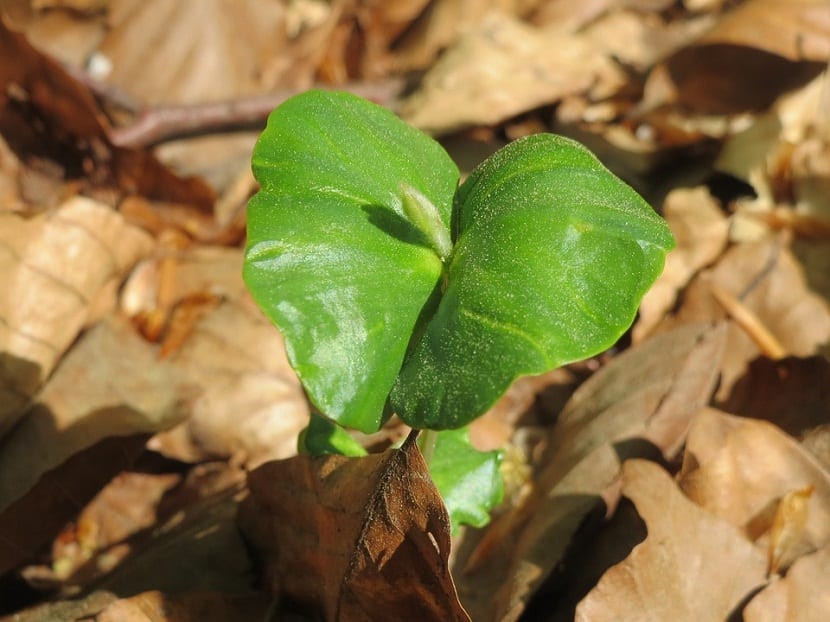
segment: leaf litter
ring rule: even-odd
[[[0,302],[0,613],[21,620],[259,619],[297,599],[331,619],[368,619],[353,603],[387,603],[381,618],[411,619],[418,606],[435,618],[476,620],[665,619],[823,620],[829,616],[830,406],[827,378],[830,352],[827,95],[830,7],[814,0],[527,2],[410,2],[370,8],[356,2],[253,2],[229,13],[219,3],[101,1],[91,2],[13,2],[0,6],[0,82],[0,269],[4,278]],[[255,131],[218,134],[216,122],[203,135],[119,146],[126,129],[137,136],[171,104],[198,116],[202,105],[287,94],[317,84],[372,92],[411,122],[440,136],[460,161],[473,161],[525,132],[553,131],[579,138],[649,198],[668,220],[678,241],[660,280],[646,298],[631,336],[606,354],[542,377],[520,380],[493,411],[472,426],[471,437],[484,450],[507,444],[505,501],[487,527],[450,537],[439,499],[417,468],[397,487],[378,483],[411,450],[387,450],[390,440],[406,434],[394,419],[385,433],[356,439],[378,453],[360,460],[293,457],[310,408],[286,360],[281,338],[250,301],[239,278],[245,202],[254,189],[247,168]],[[358,486],[325,491],[318,473],[365,472]],[[393,518],[397,531],[362,513],[367,506]],[[341,561],[365,548],[367,554],[348,572]],[[419,71],[405,93],[400,97],[400,78]],[[227,113],[226,129],[240,129],[240,121]],[[327,577],[315,592],[311,576]],[[347,524],[354,537],[335,537]]]

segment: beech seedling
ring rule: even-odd
[[[249,203],[244,278],[255,300],[283,334],[289,359],[319,414],[304,435],[304,448],[316,452],[360,453],[336,425],[374,433],[393,412],[415,429],[445,430],[423,448],[453,521],[483,524],[501,489],[497,452],[475,456],[463,427],[490,408],[517,377],[542,373],[609,348],[631,324],[642,296],[660,273],[673,240],[667,225],[634,190],[613,175],[582,144],[553,134],[536,134],[513,142],[480,164],[460,186],[458,169],[440,144],[379,106],[347,93],[313,90],[289,99],[273,111],[253,153],[252,166],[261,188]]]

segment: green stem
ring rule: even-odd
[[[408,219],[425,235],[442,262],[446,261],[452,250],[452,242],[449,232],[441,219],[437,209],[430,200],[413,187],[405,183],[401,183],[400,188],[403,210]]]
[[[438,431],[426,429],[427,430],[422,430],[418,440],[419,447],[428,467],[434,454],[438,436]]]

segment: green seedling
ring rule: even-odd
[[[513,142],[479,165],[460,186],[458,168],[438,143],[379,106],[344,92],[310,91],[286,101],[273,112],[253,154],[253,171],[262,189],[249,202],[244,278],[255,300],[284,335],[289,359],[321,417],[315,417],[300,444],[312,453],[361,453],[338,426],[374,433],[393,412],[415,429],[446,432],[422,434],[421,444],[454,523],[482,524],[501,493],[497,452],[475,455],[463,427],[489,409],[517,377],[542,373],[609,348],[631,324],[641,298],[660,273],[673,240],[667,225],[634,190],[617,178],[578,142],[551,134],[537,134]]]

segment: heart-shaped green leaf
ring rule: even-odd
[[[536,135],[512,144],[483,163],[456,192],[458,171],[440,145],[379,107],[348,94],[312,91],[291,99],[274,111],[253,155],[254,173],[263,188],[250,202],[245,278],[257,302],[284,333],[289,357],[317,409],[339,423],[371,433],[381,424],[386,400],[412,427],[459,428],[488,409],[517,376],[540,373],[567,362],[590,356],[611,345],[630,324],[642,295],[658,275],[673,240],[666,225],[634,191],[616,178],[578,143],[551,135]],[[453,236],[444,230],[451,221]]]
[[[448,285],[435,314],[402,369],[390,399],[395,409],[412,426],[437,429],[461,427],[489,408],[518,376],[537,374],[602,351],[613,344],[632,322],[641,298],[662,270],[666,253],[674,243],[667,225],[635,191],[611,174],[587,149],[572,140],[548,134],[539,134],[513,142],[480,165],[460,187],[455,198],[453,226],[455,245],[448,274]]]
[[[452,201],[458,181],[458,170],[444,150],[430,138],[402,122],[389,111],[346,93],[310,91],[287,101],[274,111],[255,149],[252,164],[261,189],[248,205],[248,245],[243,276],[257,303],[283,333],[291,363],[318,409],[338,423],[368,432],[379,429],[386,399],[399,371],[417,319],[441,277],[442,265],[423,233],[406,218],[402,203],[402,182],[428,199],[437,209],[445,225],[449,226]]]

